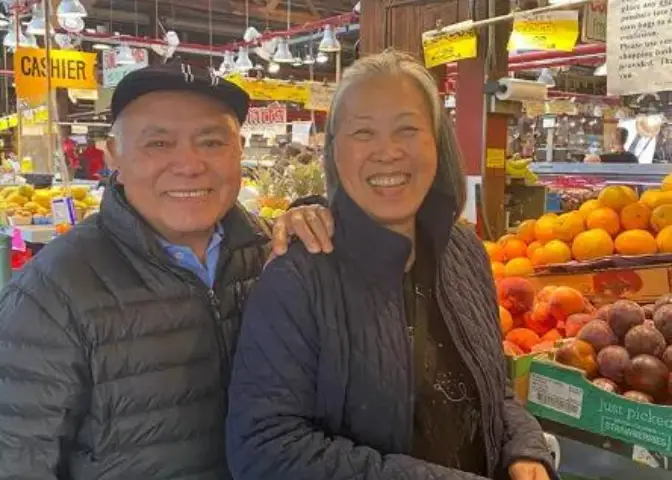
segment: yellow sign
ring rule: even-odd
[[[578,11],[558,11],[541,14],[517,17],[513,23],[513,28],[508,45],[508,51],[531,50],[543,50],[572,51],[576,45],[579,35]]]
[[[503,169],[505,166],[506,153],[504,149],[487,148],[486,153],[486,168]]]
[[[477,55],[477,38],[476,33],[472,30],[455,33],[435,36],[422,39],[425,64],[427,68],[431,68],[448,63],[466,59],[475,58]]]
[[[313,83],[310,87],[308,101],[304,104],[304,108],[308,110],[322,111],[327,112],[330,107],[332,98],[336,89],[336,84],[326,84]]]
[[[48,113],[46,107],[38,107],[38,108],[26,110],[22,112],[23,118],[23,125],[33,125],[46,123],[48,118]],[[17,126],[18,124],[18,114],[12,114],[0,118],[0,131],[8,130]]]
[[[50,69],[48,69],[46,53],[45,49],[27,48],[17,48],[14,57],[14,67],[16,87],[19,97],[26,98],[33,98],[37,96],[46,94],[47,84],[47,76],[50,72],[52,88],[97,89],[95,69],[97,54],[68,50],[52,50],[50,57]]]
[[[239,75],[227,76],[227,80],[243,88],[253,100],[268,101],[281,101],[302,104],[307,103],[309,96],[309,89],[307,85],[301,83],[297,84],[272,80],[261,80],[245,78]]]

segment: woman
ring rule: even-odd
[[[400,479],[452,479],[509,478],[516,480],[544,480],[554,475],[540,427],[514,399],[506,379],[494,289],[489,264],[481,245],[469,228],[456,224],[464,204],[465,184],[457,154],[432,76],[409,56],[389,51],[359,60],[345,74],[332,101],[325,137],[325,168],[335,222],[334,253],[312,257],[300,244],[268,266],[248,303],[239,342],[230,391],[227,446],[231,470],[236,480]]]

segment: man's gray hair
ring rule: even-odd
[[[462,213],[466,199],[466,182],[462,166],[461,156],[453,134],[452,123],[444,108],[435,79],[429,71],[412,56],[389,48],[381,53],[364,57],[345,70],[332,99],[330,109],[326,120],[324,165],[329,196],[333,195],[340,183],[337,172],[333,146],[341,104],[348,90],[363,81],[380,76],[405,76],[414,82],[425,97],[429,108],[435,134],[438,158],[438,167],[433,187],[454,197],[457,216]]]

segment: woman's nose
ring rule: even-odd
[[[375,156],[376,161],[387,163],[397,161],[403,157],[403,146],[401,142],[391,136],[387,138],[383,139],[378,143]]]

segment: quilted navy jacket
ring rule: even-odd
[[[234,362],[227,427],[227,449],[230,469],[237,480],[398,479],[474,479],[482,478],[410,457],[413,423],[414,389],[411,345],[405,319],[402,296],[402,278],[411,246],[409,240],[374,223],[342,190],[336,196],[333,207],[336,224],[333,254],[311,255],[299,244],[292,245],[288,254],[273,261],[265,271],[248,302]],[[418,220],[431,232],[440,255],[436,290],[441,311],[459,350],[476,381],[482,407],[482,424],[490,478],[506,478],[506,468],[517,459],[530,459],[542,462],[553,476],[552,461],[537,422],[515,400],[507,380],[501,342],[496,299],[488,261],[480,242],[468,228],[453,224],[451,203],[433,190],[423,204]]]

